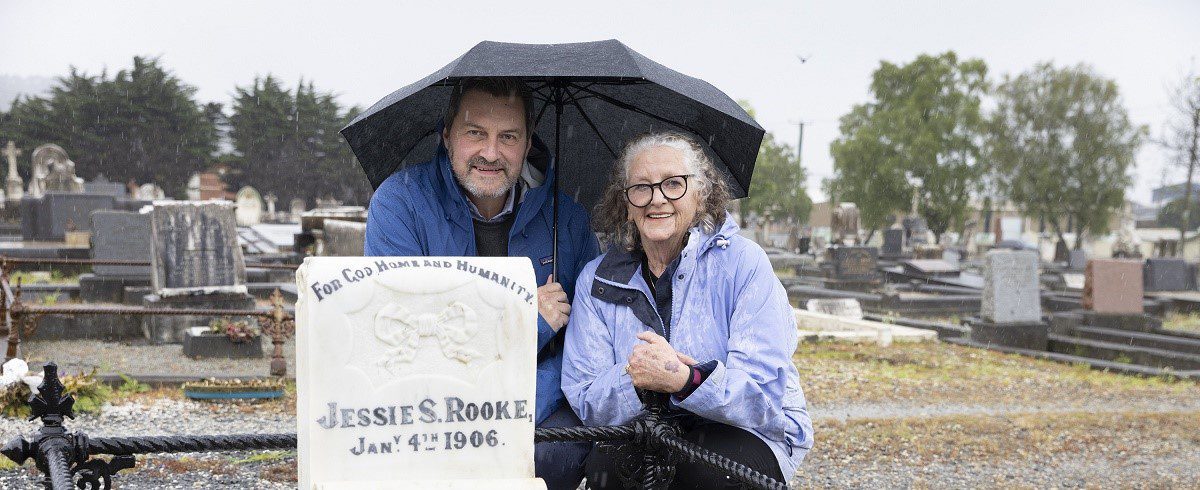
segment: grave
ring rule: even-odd
[[[863,317],[863,312],[860,304],[857,299],[849,298],[822,298],[818,299],[811,299],[806,302],[806,310],[830,315],[842,318],[856,319],[861,320]]]
[[[84,193],[90,194],[109,195],[119,199],[127,198],[128,194],[126,186],[118,182],[110,182],[103,174],[99,174],[94,181],[84,183]]]
[[[903,270],[905,274],[921,277],[957,277],[962,273],[957,264],[953,264],[945,260],[935,259],[912,259],[902,262]]]
[[[90,231],[90,215],[92,211],[114,209],[117,204],[117,198],[108,194],[95,194],[55,191],[47,191],[40,197],[27,196],[21,199],[20,208],[22,239],[28,241],[63,241],[67,231]]]
[[[883,241],[880,254],[882,258],[898,258],[903,256],[904,229],[891,228],[883,231]]]
[[[876,269],[878,261],[878,248],[863,246],[836,246],[828,249],[830,266],[829,276],[824,282],[831,288],[858,290],[865,289],[871,289],[880,283],[879,273]]]
[[[1070,250],[1068,253],[1068,269],[1072,271],[1082,271],[1086,268],[1087,262],[1087,253],[1083,250]]]
[[[142,297],[146,307],[196,309],[248,309],[254,307],[254,298],[247,293],[245,282],[245,265],[242,251],[238,243],[232,203],[221,201],[157,201],[150,213],[151,229],[151,286],[154,293]],[[213,316],[146,316],[143,321],[143,333],[152,342],[178,343],[182,341],[184,331],[193,326],[207,325]]]
[[[1141,261],[1122,259],[1093,259],[1088,262],[1085,272],[1085,283],[1081,301],[1083,308],[1098,314],[1111,315],[1134,315],[1141,316],[1143,312],[1143,267]]]
[[[297,306],[297,461],[299,488],[341,489],[358,488],[484,488],[545,489],[533,469],[536,310],[534,273],[528,260],[509,258],[378,258],[308,257],[296,274],[300,290]]]
[[[149,214],[109,210],[97,210],[91,214],[91,227],[94,231],[91,253],[94,260],[151,261],[151,231]],[[125,303],[130,302],[125,293],[127,287],[146,287],[150,285],[150,266],[104,265],[93,265],[92,273],[80,275],[80,298],[87,302],[106,302]]]
[[[1042,321],[1038,271],[1038,254],[1033,251],[1018,251],[997,249],[988,252],[984,259],[985,280],[981,301],[980,318],[968,320],[971,330],[971,340],[983,344],[993,344],[1026,349],[1045,350],[1047,346],[1048,325]]]
[[[259,192],[253,187],[247,186],[241,188],[236,195],[236,208],[235,215],[238,226],[249,226],[261,224],[263,216],[263,199]]]
[[[319,255],[330,256],[360,256],[364,255],[366,223],[333,219],[324,220],[323,246]]]
[[[1145,261],[1143,277],[1144,292],[1173,291],[1182,291],[1194,289],[1194,281],[1189,264],[1182,258],[1150,258]]]

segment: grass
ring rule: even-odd
[[[1035,461],[1096,451],[1113,454],[1134,453],[1161,455],[1200,444],[1200,412],[1139,413],[1115,412],[1101,414],[1078,412],[1053,415],[1037,414],[950,416],[890,419],[858,420],[843,423],[833,420],[820,421],[814,428],[824,458],[839,461],[875,461],[893,459],[912,465],[982,461],[997,464]]]
[[[1163,323],[1163,328],[1167,330],[1173,330],[1200,334],[1200,313],[1187,313],[1187,314],[1172,312],[1165,317]]]
[[[917,404],[956,403],[988,405],[998,403],[1035,404],[1071,396],[1094,397],[1173,396],[1200,397],[1200,385],[1191,381],[1160,377],[1138,377],[1093,370],[1085,366],[1076,366],[936,342],[916,343],[898,343],[888,347],[866,344],[820,342],[800,344],[794,358],[801,375],[801,383],[810,402],[819,405],[895,402]]]
[[[267,462],[277,462],[289,458],[294,458],[296,455],[295,451],[267,451],[259,453],[253,454],[247,457],[239,459],[231,459],[231,463],[236,464],[243,464]]]
[[[19,279],[24,284],[42,283],[57,284],[77,284],[79,279],[79,274],[64,274],[58,270],[51,270],[49,279],[45,279],[44,274],[38,274],[27,271],[18,271],[12,272],[9,276],[9,283],[15,287]]]

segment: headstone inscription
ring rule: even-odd
[[[299,488],[498,488],[545,489],[544,483],[533,477],[533,416],[535,377],[536,285],[529,261],[514,258],[348,257],[308,257],[297,272],[297,403]]]
[[[877,279],[876,267],[878,260],[878,248],[861,246],[843,246],[831,249],[834,279],[857,281],[868,281]]]
[[[167,201],[156,203],[151,213],[152,247],[152,286],[158,291],[229,286],[239,286],[244,293],[245,271],[244,259],[238,243],[232,203],[219,201],[179,202]]]
[[[1085,283],[1081,301],[1084,309],[1104,314],[1123,315],[1143,314],[1143,280],[1142,261],[1122,259],[1090,259],[1085,270]]]

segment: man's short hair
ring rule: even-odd
[[[474,91],[480,91],[496,97],[515,97],[520,99],[525,112],[525,129],[527,138],[532,137],[533,127],[533,93],[521,79],[513,77],[479,77],[460,80],[457,86],[453,88],[445,118],[445,122],[447,129],[451,126],[461,107],[461,101],[465,94]]]

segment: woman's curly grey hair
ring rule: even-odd
[[[690,135],[673,131],[640,135],[627,143],[618,159],[613,177],[593,212],[593,228],[605,237],[610,244],[622,246],[629,251],[641,249],[640,236],[633,222],[629,218],[624,190],[628,185],[628,169],[635,157],[643,151],[662,146],[676,149],[682,152],[685,165],[695,177],[690,179],[689,187],[701,193],[700,198],[701,203],[695,220],[690,226],[699,226],[707,233],[713,233],[723,225],[726,215],[726,206],[731,197],[728,185],[699,141]]]

